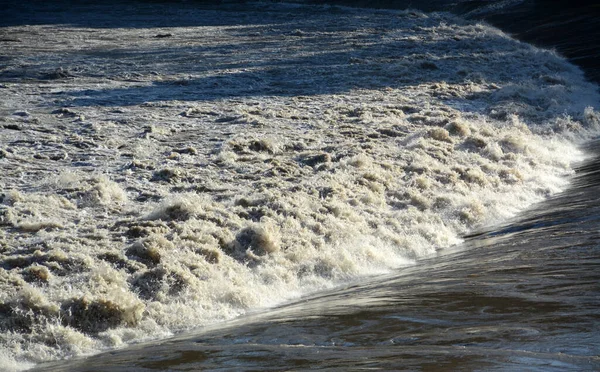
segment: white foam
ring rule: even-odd
[[[497,223],[567,187],[572,164],[586,156],[576,146],[600,130],[597,88],[584,80],[581,72],[556,55],[513,40],[496,29],[443,14],[337,9],[333,15],[323,8],[271,4],[268,13],[260,5],[247,5],[247,25],[168,28],[186,47],[179,51],[158,47],[150,29],[122,29],[90,31],[80,27],[52,26],[53,43],[85,32],[89,43],[103,48],[113,39],[119,49],[154,50],[161,58],[117,50],[120,58],[80,55],[57,43],[50,59],[66,66],[75,58],[89,58],[89,73],[41,84],[14,82],[15,95],[2,106],[39,118],[36,122],[17,119],[27,130],[11,131],[1,138],[4,198],[1,205],[0,268],[0,360],[21,369],[34,362],[85,354],[153,338],[167,337],[182,330],[210,324],[367,276],[383,274],[437,254],[461,242],[461,236],[475,228]],[[37,31],[45,25],[9,29],[26,41],[11,57],[39,59],[45,40]],[[289,11],[309,13],[311,21],[286,22]],[[185,50],[206,50],[204,63],[193,62]],[[76,110],[47,110],[48,105],[79,105]],[[43,93],[60,89],[65,94],[58,98]],[[212,16],[227,17],[232,14],[215,12]]]

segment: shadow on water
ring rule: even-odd
[[[128,0],[124,1],[108,0],[81,0],[77,1],[59,0],[31,0],[27,1],[9,0],[0,0],[1,11],[3,15],[0,19],[0,27],[27,25],[55,25],[60,24],[93,28],[150,28],[200,26],[233,26],[246,23],[245,17],[236,13],[239,3],[243,5],[244,1],[209,0],[195,0],[191,1],[179,0]],[[210,10],[231,11],[228,17],[211,17]],[[192,12],[187,12],[188,9],[206,9],[206,17],[200,18],[194,16]],[[170,8],[168,4],[177,4]],[[155,5],[164,5],[159,8]]]
[[[387,370],[519,370],[542,371],[596,370],[600,367],[600,321],[597,311],[600,305],[600,233],[597,228],[600,209],[598,174],[600,163],[597,152],[600,144],[596,141],[590,145],[596,156],[578,169],[572,188],[527,212],[524,218],[512,222],[508,228],[482,233],[467,240],[461,250],[420,262],[417,266],[405,268],[392,275],[314,296],[282,307],[163,341],[140,345],[83,359],[39,366],[38,371],[93,371],[99,368],[105,371],[212,370],[274,370],[302,368],[336,370],[372,368]]]
[[[348,13],[326,26],[310,17],[268,25],[250,24],[226,30],[229,39],[236,42],[226,44],[194,43],[205,35],[172,32],[167,46],[157,41],[156,46],[135,47],[92,48],[70,51],[70,65],[64,66],[51,55],[39,62],[31,62],[24,68],[17,64],[0,72],[0,81],[59,79],[89,79],[111,85],[77,90],[52,92],[53,102],[68,106],[129,106],[161,101],[205,101],[231,97],[290,96],[333,94],[344,93],[354,89],[371,89],[402,88],[417,85],[430,85],[433,90],[438,82],[469,85],[471,81],[484,82],[492,86],[496,83],[506,83],[523,74],[523,67],[529,67],[533,73],[525,78],[550,86],[556,82],[543,82],[544,76],[554,74],[562,65],[560,58],[547,53],[538,53],[528,47],[493,33],[475,32],[457,37],[453,29],[437,31],[434,39],[428,30],[418,30],[425,23],[409,14],[398,19],[382,16],[374,22],[355,13]],[[489,91],[447,98],[467,104],[490,95]],[[429,18],[425,24],[429,27],[440,26],[441,19]],[[55,76],[57,66],[64,75]],[[518,100],[525,102],[527,98],[519,95]]]
[[[468,83],[471,77],[468,66],[475,57],[470,53],[465,53],[449,43],[437,42],[416,44],[407,42],[385,43],[381,42],[374,46],[357,50],[332,51],[311,55],[308,49],[327,50],[330,45],[346,43],[342,40],[321,40],[276,42],[256,50],[253,44],[228,46],[214,53],[208,48],[170,49],[136,52],[116,52],[96,53],[95,57],[103,59],[119,58],[122,62],[129,59],[135,61],[141,53],[147,59],[148,53],[153,53],[155,59],[170,62],[160,64],[159,71],[168,71],[173,74],[203,74],[207,76],[197,78],[165,79],[124,87],[69,92],[64,99],[67,106],[128,106],[150,102],[176,100],[201,101],[235,97],[282,96],[295,96],[345,93],[353,89],[379,89],[404,87],[419,84],[431,84],[443,81],[450,84]],[[511,54],[519,54],[518,50],[506,51],[499,49],[484,51],[493,62],[495,55],[502,55],[495,63],[502,63],[511,58]],[[479,73],[478,77],[491,84],[495,82],[493,77]],[[296,51],[299,55],[286,55],[285,47]],[[216,72],[209,67],[218,64],[222,69]],[[506,79],[512,73],[508,66],[505,70]],[[493,40],[485,40],[496,46],[503,45]],[[237,55],[229,55],[227,48],[235,49],[231,53]],[[474,95],[466,99],[475,99]],[[483,41],[481,50],[485,48]],[[493,69],[493,63],[488,68]]]
[[[584,70],[589,79],[600,84],[600,4],[596,2],[576,0],[517,0],[501,1],[479,0],[433,0],[429,1],[409,0],[375,0],[371,1],[361,0],[306,0],[302,2],[317,4],[325,3],[349,6],[394,9],[414,8],[425,11],[445,11],[454,13],[469,19],[486,21],[521,40],[541,47],[554,49]]]
[[[177,6],[169,7],[169,2],[137,0],[123,3],[84,1],[74,3],[62,1],[7,2],[6,12],[12,15],[0,21],[0,26],[24,24],[60,24],[101,29],[110,33],[100,38],[109,37],[112,29],[175,27],[164,34],[159,30],[154,34],[144,35],[146,46],[109,46],[69,50],[72,65],[62,66],[58,54],[6,67],[0,71],[0,81],[7,82],[26,79],[89,78],[119,83],[109,87],[52,93],[65,106],[128,106],[151,102],[176,100],[201,101],[237,97],[314,95],[343,93],[353,89],[379,89],[405,87],[412,84],[465,83],[474,80],[482,80],[491,84],[510,81],[517,73],[511,69],[529,64],[541,76],[556,71],[544,69],[551,55],[542,57],[530,52],[525,59],[519,52],[523,46],[494,34],[474,36],[457,42],[457,35],[449,33],[445,39],[428,40],[426,32],[421,33],[408,16],[396,21],[393,17],[380,15],[378,22],[371,22],[368,18],[333,7],[313,8],[294,8],[293,12],[267,3],[252,6],[251,11],[241,1],[211,3],[207,1],[174,2]],[[197,46],[197,40],[206,37],[199,31],[193,34],[177,33],[182,26],[233,26],[224,30],[235,43]],[[439,0],[428,5],[417,2],[379,2],[377,6],[400,8],[411,6],[426,9],[459,9],[457,3]],[[338,19],[324,26],[317,12],[339,13]],[[486,66],[476,65],[477,77],[468,69],[482,55],[486,55]],[[373,31],[352,36],[358,25]],[[188,9],[204,8],[203,17],[197,17],[198,12],[187,12]],[[2,35],[0,43],[13,43],[9,35]],[[333,1],[343,5],[363,5],[352,1]],[[475,14],[476,7],[463,8],[462,13]],[[168,35],[168,48],[161,41],[160,35]],[[464,100],[475,100],[477,95],[469,95]],[[518,58],[520,63],[512,65],[511,58]],[[261,12],[269,12],[269,17],[260,17]],[[261,19],[269,19],[270,24],[261,24]],[[408,36],[424,36],[417,41]],[[91,30],[91,39],[99,32]],[[440,24],[432,20],[431,27]]]
[[[409,0],[293,0],[292,3],[324,4],[392,9],[405,9],[412,8],[424,11],[448,11],[471,19],[487,21],[519,39],[542,47],[553,48],[584,69],[590,81],[600,82],[600,4],[587,1],[552,0],[548,1],[528,0],[520,1],[456,0],[433,0],[429,1]],[[66,24],[82,27],[109,28],[130,28],[243,25],[247,23],[245,17],[235,12],[246,1],[172,0],[130,0],[125,2],[84,0],[76,2],[61,0],[46,1],[40,0],[23,1],[3,0],[0,4],[4,16],[0,16],[0,27],[21,25]],[[230,17],[207,17],[199,19],[185,9],[217,9],[231,9]],[[292,21],[302,19],[302,13],[295,10],[295,16],[283,11],[281,17]],[[158,20],[156,4],[168,5],[161,8]],[[270,11],[269,3],[265,1],[263,11]],[[4,39],[10,39],[10,35],[0,35]],[[178,5],[169,9],[170,2]],[[335,11],[334,7],[323,11]]]

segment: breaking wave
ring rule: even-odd
[[[576,146],[600,130],[597,87],[585,81],[581,72],[555,54],[514,40],[496,29],[445,14],[278,4],[250,4],[234,10],[187,9],[187,15],[215,23],[181,27],[94,28],[72,25],[11,26],[3,30],[22,40],[4,51],[9,59],[0,75],[5,99],[1,107],[0,159],[2,199],[0,207],[0,363],[18,369],[49,360],[90,353],[217,322],[363,277],[387,272],[442,252],[475,228],[500,222],[567,186],[572,164],[585,158]]]

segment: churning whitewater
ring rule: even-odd
[[[80,25],[77,10],[57,24],[0,27],[2,55],[0,70],[0,226],[0,365],[19,370],[40,362],[95,352],[218,322],[363,277],[418,263],[417,259],[442,253],[475,227],[496,223],[566,187],[573,163],[585,158],[576,145],[600,130],[597,87],[585,81],[581,72],[555,54],[514,40],[496,29],[441,13],[426,14],[415,11],[385,11],[332,7],[258,3],[206,9],[184,5],[121,5],[122,25],[103,26],[104,17],[116,17],[105,5],[89,6],[94,27]]]

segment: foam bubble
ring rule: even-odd
[[[265,14],[248,5],[248,26],[180,27],[177,33],[193,48],[214,48],[202,72],[176,52],[155,49],[154,41],[138,37],[145,29],[114,29],[110,39],[157,51],[162,64],[142,53],[133,63],[129,55],[89,63],[90,75],[73,76],[69,82],[44,82],[44,89],[60,89],[63,93],[57,100],[79,106],[77,110],[47,112],[48,105],[59,105],[40,93],[35,82],[14,82],[20,93],[7,104],[41,118],[38,130],[10,131],[0,139],[3,195],[0,206],[0,361],[12,366],[79,355],[210,324],[367,276],[386,273],[443,252],[475,228],[504,220],[567,186],[572,163],[584,157],[576,145],[600,130],[596,88],[583,80],[582,74],[557,56],[517,42],[487,25],[471,24],[448,15],[339,9],[347,15],[331,26],[328,14],[313,11],[309,22],[291,28],[274,13]],[[39,58],[37,47],[46,41],[34,26],[18,31],[28,41],[18,53]],[[72,52],[58,43],[48,60],[71,64]],[[247,35],[249,28],[261,27],[267,17],[279,26],[265,28],[261,43]],[[57,26],[52,38],[70,41],[80,28]],[[140,81],[120,77],[123,60]],[[102,32],[85,40],[102,48],[106,43]],[[326,32],[316,25],[330,24],[326,36],[311,38],[306,35]],[[273,60],[271,47],[277,47],[284,64]],[[247,41],[256,48],[237,47]]]

